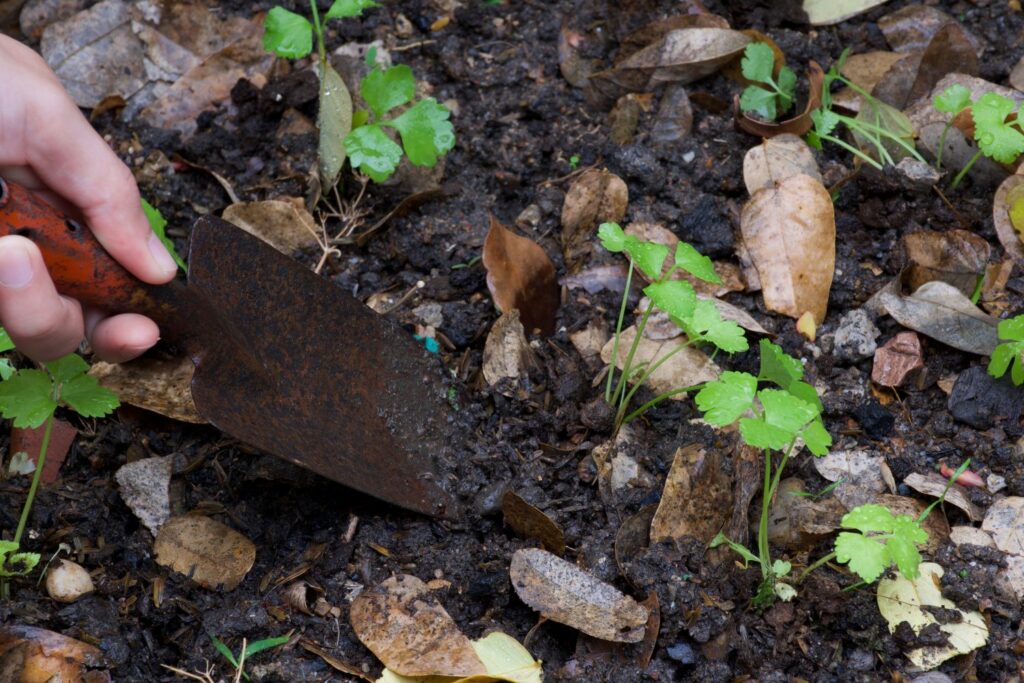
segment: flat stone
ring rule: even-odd
[[[870,357],[877,349],[876,340],[881,333],[869,316],[863,309],[856,309],[847,313],[840,319],[839,324],[834,336],[834,353],[840,360],[855,361]]]
[[[879,385],[891,387],[898,387],[903,385],[910,375],[922,369],[924,365],[920,340],[916,332],[901,332],[891,339],[875,352],[872,373],[872,380]]]

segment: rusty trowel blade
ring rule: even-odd
[[[456,509],[436,466],[452,449],[445,388],[437,361],[393,322],[374,313],[351,295],[255,238],[219,218],[207,217],[196,222],[191,237],[188,286],[206,302],[220,321],[201,340],[192,390],[197,409],[216,426],[240,440],[348,486],[404,508],[436,516],[455,516]]]

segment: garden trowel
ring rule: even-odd
[[[375,313],[341,289],[236,226],[214,217],[201,217],[192,229],[187,281],[152,287],[137,280],[107,254],[90,231],[15,183],[0,181],[0,236],[19,234],[37,243],[60,293],[111,313],[134,312],[149,316],[160,325],[162,334],[186,351],[197,365],[191,388],[198,411],[217,428],[244,442],[362,492],[404,508],[436,516],[453,517],[458,513],[437,467],[454,448],[446,392],[437,361],[394,322]]]

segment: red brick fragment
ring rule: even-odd
[[[72,444],[77,435],[77,430],[69,423],[59,419],[55,419],[40,481],[44,484],[52,483],[58,480],[60,468],[69,451]],[[45,424],[37,429],[11,428],[10,454],[21,452],[27,453],[30,461],[37,462],[45,431]]]
[[[899,387],[914,373],[922,369],[924,365],[920,340],[916,333],[907,331],[898,334],[881,347],[877,349],[874,356],[872,372],[872,380],[879,385],[891,387]]]

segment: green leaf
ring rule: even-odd
[[[415,80],[412,70],[409,66],[403,64],[393,66],[384,71],[379,68],[374,68],[361,82],[361,94],[379,121],[381,117],[389,111],[412,100],[415,94]]]
[[[674,257],[674,262],[676,266],[696,277],[707,282],[721,284],[721,279],[717,274],[713,263],[709,257],[703,255],[687,242],[678,242]]]
[[[818,109],[811,113],[811,117],[814,124],[814,131],[819,136],[823,136],[830,135],[838,125],[840,121],[838,114],[828,109]]]
[[[767,43],[759,42],[753,42],[746,46],[741,63],[741,70],[744,77],[748,80],[764,83],[773,83],[773,75],[775,56],[772,49]]]
[[[766,423],[762,418],[742,418],[740,422],[740,432],[746,444],[758,448],[772,450],[782,450],[792,442],[794,435],[788,431]]]
[[[255,641],[248,644],[245,649],[246,659],[253,655],[265,650],[285,644],[290,641],[290,636],[282,636]]]
[[[406,154],[413,165],[431,167],[436,164],[438,157],[445,154],[455,146],[455,137],[453,125],[449,120],[450,111],[431,97],[421,100],[398,117],[383,123],[397,129],[401,136]]]
[[[998,325],[997,331],[1000,339],[1005,339],[1019,341],[1024,341],[1024,315],[1020,315],[1013,318],[1002,320]],[[0,347],[0,351],[5,350]]]
[[[773,574],[777,577],[784,577],[791,571],[792,567],[790,562],[778,559],[773,562],[772,567]]]
[[[621,227],[618,223],[610,222],[612,223],[603,223],[599,226],[598,235],[603,247],[608,251],[614,253],[622,252],[625,248],[627,237]]]
[[[693,314],[697,300],[695,292],[691,284],[682,280],[669,280],[662,282],[656,282],[649,285],[643,290],[657,308],[667,313],[671,316],[685,320]]]
[[[319,166],[322,188],[332,188],[336,183],[346,158],[345,139],[352,130],[353,120],[353,107],[351,95],[342,78],[329,64],[325,64],[320,86],[318,119],[319,141],[318,146]]]
[[[1015,354],[1015,359],[1011,371],[1011,378],[1014,384],[1018,386],[1024,384],[1024,348],[1023,348]]]
[[[57,404],[52,397],[53,383],[49,375],[43,370],[22,370],[0,384],[0,415],[14,421],[14,426],[20,428],[36,428],[43,424],[55,411]]]
[[[777,81],[778,86],[780,91],[779,96],[779,101],[782,111],[787,111],[792,107],[796,85],[797,78],[795,72],[787,66],[783,66],[780,70]]]
[[[166,220],[159,211],[143,198],[141,201],[143,209],[152,230],[158,237],[160,241],[171,255],[175,262],[183,271],[187,272],[187,266],[181,256],[176,252],[174,244],[166,235],[165,229],[167,224]]]
[[[841,527],[855,529],[865,532],[881,532],[892,533],[895,523],[895,518],[889,509],[879,504],[866,504],[855,508],[842,517],[841,522]]]
[[[46,366],[56,383],[61,384],[69,381],[87,372],[89,368],[88,363],[82,358],[76,354],[70,354],[57,360],[46,364]]]
[[[997,378],[1002,377],[1008,369],[1016,354],[1016,349],[1014,344],[1000,344],[993,351],[987,370],[990,375]]]
[[[819,418],[810,423],[801,433],[801,437],[809,450],[815,455],[820,457],[828,454],[829,449],[832,444],[832,439],[830,435]]]
[[[759,344],[760,364],[759,379],[769,381],[784,389],[789,389],[793,382],[800,380],[803,376],[804,370],[801,362],[785,353],[782,348],[766,339],[762,339]]]
[[[222,656],[224,656],[232,665],[236,670],[238,667],[238,663],[232,652],[230,650],[220,639],[212,635],[209,635],[214,646]]]
[[[325,19],[348,18],[361,16],[364,10],[381,6],[373,0],[335,0],[325,15]]]
[[[750,562],[760,565],[761,563],[760,559],[741,544],[732,541],[725,536],[723,532],[719,532],[712,540],[709,544],[709,548],[715,548],[721,545],[727,545],[744,559],[744,569],[748,566]]]
[[[12,350],[16,347],[4,328],[0,327],[0,353]]]
[[[297,59],[305,57],[311,53],[313,45],[312,36],[313,25],[304,17],[278,6],[271,9],[266,16],[264,26],[263,46],[265,50],[286,58]]]
[[[109,414],[120,405],[118,398],[112,391],[100,386],[96,379],[88,375],[80,375],[61,385],[59,400],[83,417],[103,417]]]
[[[786,391],[771,389],[764,389],[758,392],[757,396],[764,409],[764,418],[767,423],[789,431],[795,436],[808,422],[817,417],[817,411],[812,405]]]
[[[984,154],[1000,163],[1010,164],[1024,151],[1024,135],[1016,128],[1006,123],[1006,117],[1015,110],[1015,101],[992,92],[983,95],[971,106],[975,125],[975,139]]]
[[[699,337],[713,344],[719,349],[728,353],[735,353],[745,351],[749,348],[743,329],[735,322],[723,320],[714,302],[706,299],[699,299],[696,304],[692,317],[686,327],[688,333],[693,337]]]
[[[401,147],[386,135],[379,124],[370,124],[354,129],[345,139],[345,146],[352,166],[360,170],[376,182],[380,183],[385,181],[393,174],[401,159],[402,153]]]
[[[10,378],[16,371],[14,367],[8,359],[4,358],[0,358],[0,381],[4,381]]]
[[[928,542],[928,534],[916,519],[908,515],[898,515],[894,521],[892,536],[887,540],[886,545],[888,552],[900,571],[906,578],[913,579],[917,577],[918,569],[921,559],[917,546]]]
[[[774,121],[777,115],[776,100],[776,93],[767,90],[755,85],[750,85],[743,90],[740,99],[740,107],[743,112],[753,113],[762,119],[768,121]]]
[[[36,553],[18,553],[19,545],[11,541],[0,541],[0,575],[5,577],[26,575],[35,568],[40,560],[40,555]]]
[[[937,111],[953,114],[957,114],[970,105],[972,99],[970,90],[966,87],[960,84],[953,84],[941,93],[933,98],[933,105]]]
[[[864,581],[868,583],[874,582],[891,563],[887,548],[872,538],[859,533],[841,532],[837,537],[835,544],[836,558],[838,562],[846,564]]]
[[[669,253],[668,247],[657,243],[640,241],[634,238],[630,240],[628,235],[624,248],[637,266],[649,279],[654,280],[660,279],[665,259]]]
[[[786,389],[791,394],[815,406],[819,414],[823,411],[823,406],[816,390],[813,386],[806,382],[797,380],[792,382]]]
[[[722,373],[717,380],[708,383],[695,395],[695,401],[698,408],[704,415],[704,419],[712,425],[724,426],[732,423],[751,408],[757,387],[757,379],[752,375],[742,372],[727,371]]]

